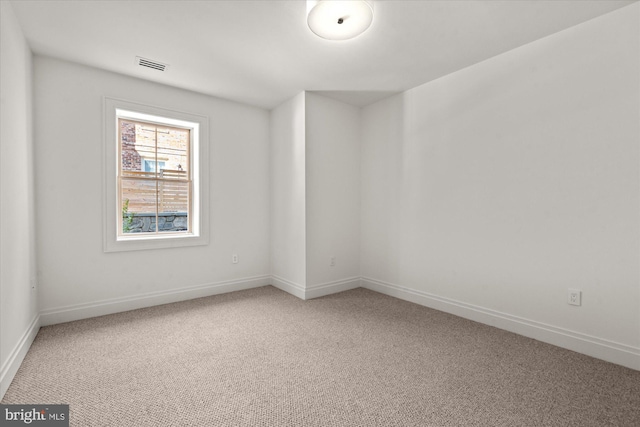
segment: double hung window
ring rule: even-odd
[[[104,228],[104,250],[111,251],[149,249],[207,244],[208,182],[207,118],[109,98],[105,98],[105,200],[106,212]]]
[[[164,234],[171,233],[189,233],[192,228],[190,224],[192,204],[191,147],[191,129],[119,117],[118,121],[119,135],[118,196],[119,208],[122,213],[121,219],[120,236],[142,233]]]

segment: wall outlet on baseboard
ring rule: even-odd
[[[333,267],[334,265],[335,267],[336,258],[335,256],[331,256],[330,259],[329,265]]]
[[[239,261],[238,255],[237,254],[233,254],[232,257],[232,262],[233,264],[237,264]]]
[[[568,289],[568,304],[577,306],[581,306],[581,291],[577,289],[570,289],[572,288]]]

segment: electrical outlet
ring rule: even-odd
[[[334,256],[330,257],[330,266],[335,266],[336,258],[337,257]]]
[[[232,262],[233,264],[237,264],[239,261],[238,255],[237,254],[233,254],[232,257]]]
[[[568,304],[577,306],[581,306],[581,291],[577,289],[568,289]]]

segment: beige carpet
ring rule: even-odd
[[[70,403],[71,426],[581,426],[640,426],[640,373],[556,347],[366,290],[359,289],[304,302],[273,287],[265,287],[42,328],[2,403]]]

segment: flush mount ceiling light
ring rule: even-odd
[[[307,0],[307,11],[308,15],[307,22],[310,30],[320,37],[330,40],[344,40],[356,37],[365,31],[371,24],[373,20],[373,5],[372,0]]]

